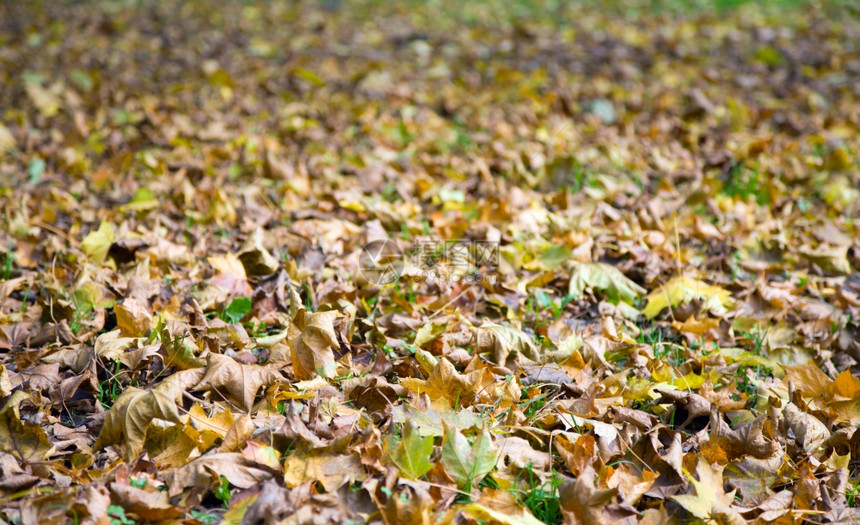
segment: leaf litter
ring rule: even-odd
[[[295,3],[190,1],[177,6],[159,2],[11,3],[0,4],[0,202],[4,215],[0,230],[0,518],[5,523],[590,523],[856,523],[860,518],[860,188],[858,110],[860,17],[847,2],[725,2],[489,3]]]

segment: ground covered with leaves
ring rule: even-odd
[[[860,203],[860,13],[849,3],[785,3],[705,9],[676,2],[549,3],[189,2],[4,2],[0,7],[0,346],[0,515],[3,523],[503,523],[856,523],[860,518]]]

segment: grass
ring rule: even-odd
[[[213,493],[214,497],[223,503],[224,508],[229,508],[229,502],[232,496],[234,491],[230,489],[230,485],[226,477],[222,475],[219,479],[219,485]]]
[[[114,360],[114,369],[110,376],[98,383],[98,389],[97,398],[105,410],[110,409],[125,387],[119,379],[120,368],[121,364],[119,360]]]
[[[3,267],[3,280],[8,280],[11,276],[14,263],[13,245],[10,241],[7,251],[5,255]]]
[[[743,200],[747,200],[752,196],[759,205],[770,205],[771,199],[767,186],[767,181],[758,170],[749,168],[741,164],[736,164],[730,171],[727,180],[723,183],[722,192],[728,196],[741,198]]]
[[[740,366],[736,373],[736,387],[739,393],[747,394],[749,400],[746,406],[755,407],[758,403],[758,388],[754,381],[759,381],[767,377],[772,375],[772,371],[768,368],[757,364],[754,369],[754,373],[750,373],[746,372],[754,368],[750,366]],[[740,400],[739,394],[737,399]]]
[[[850,507],[860,507],[860,479],[857,479],[853,485],[849,484],[849,486],[846,490],[845,497],[846,495],[847,505]]]
[[[640,327],[640,333],[637,337],[637,342],[641,344],[646,344],[652,347],[655,359],[668,362],[676,367],[680,366],[684,361],[684,357],[682,354],[682,348],[679,344],[666,340],[662,328],[658,327],[652,327],[647,330],[643,327]]]
[[[517,498],[518,502],[529,510],[537,519],[546,524],[553,525],[562,523],[563,519],[559,489],[561,478],[554,469],[548,481],[542,481],[535,473],[530,462],[524,471],[527,476],[527,489],[511,489],[511,493]]]

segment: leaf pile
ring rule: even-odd
[[[837,2],[744,3],[725,10],[679,2],[398,2],[5,2],[0,5],[0,278],[0,517],[4,523],[587,523],[856,523],[860,518],[860,57],[860,19],[855,5]],[[362,270],[363,246],[382,241],[405,259],[394,281],[376,281]],[[419,251],[439,241],[490,248],[494,258],[466,252]]]

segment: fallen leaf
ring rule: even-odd
[[[111,246],[115,240],[115,235],[113,227],[108,222],[101,222],[98,229],[90,232],[83,240],[81,244],[82,249],[92,261],[98,264],[102,263],[105,259]]]
[[[694,516],[706,520],[714,519],[721,523],[741,523],[745,522],[731,506],[734,501],[734,490],[728,493],[723,490],[723,482],[722,469],[717,469],[713,467],[700,457],[697,464],[696,471],[698,479],[687,473],[687,477],[695,491],[695,495],[681,495],[671,497]]]
[[[304,310],[300,310],[290,328],[289,343],[292,355],[293,366],[297,379],[310,379],[316,374],[326,378],[334,377],[335,369],[334,349],[338,349],[339,345],[334,328],[334,321],[341,315],[335,311],[309,313]]]
[[[54,451],[49,438],[45,431],[40,425],[23,422],[10,404],[11,398],[0,412],[0,450],[11,454],[16,458],[24,462],[41,462],[47,459]]]
[[[152,327],[152,316],[149,310],[148,306],[133,298],[129,298],[113,307],[117,318],[117,325],[125,337],[140,337],[146,335]]]
[[[210,488],[223,475],[232,486],[242,489],[245,489],[272,477],[272,472],[259,468],[258,464],[237,453],[218,453],[197,458],[178,468],[171,470],[163,475],[168,488],[167,494],[172,497],[179,495],[182,491],[188,488]]]
[[[475,370],[466,374],[460,374],[452,363],[443,357],[438,363],[426,381],[414,378],[405,378],[401,380],[401,385],[414,392],[427,394],[431,399],[446,399],[451,407],[472,405],[485,389],[488,383],[492,382],[492,377],[485,374],[484,370]]]
[[[288,487],[294,487],[309,482],[320,482],[327,492],[333,492],[346,483],[364,478],[364,471],[359,457],[353,454],[339,454],[323,450],[310,450],[298,449],[289,454],[284,462],[284,480]]]
[[[155,418],[174,423],[180,423],[180,417],[176,403],[182,396],[182,391],[188,386],[184,377],[174,374],[150,390],[146,390],[129,386],[115,401],[105,419],[94,448],[98,450],[111,445],[120,444],[124,445],[126,458],[133,461],[143,449],[148,428]]]
[[[394,436],[390,436],[387,442],[387,451],[388,455],[401,472],[411,479],[418,479],[434,466],[430,460],[433,450],[433,436],[421,437],[418,431],[418,426],[415,422],[409,421],[404,425],[402,438],[398,440]]]
[[[471,444],[460,431],[444,423],[445,433],[443,440],[441,462],[447,472],[453,476],[460,488],[466,490],[470,490],[474,487],[488,474],[493,470],[497,462],[498,450],[494,444],[488,431],[484,428]]]
[[[472,344],[476,353],[489,353],[493,363],[504,365],[512,352],[523,356],[532,361],[537,361],[539,358],[538,351],[535,345],[527,335],[516,329],[491,323],[488,323],[474,329]]]
[[[617,302],[622,301],[629,304],[646,292],[646,290],[628,278],[616,268],[610,265],[602,263],[573,263],[570,268],[570,279],[568,293],[575,297],[580,297],[587,289],[605,292],[610,301]]]
[[[208,262],[218,273],[210,279],[210,283],[226,290],[229,294],[236,295],[247,295],[251,293],[251,288],[247,281],[247,277],[244,266],[236,255],[229,253],[224,256],[213,256],[208,258]]]
[[[243,364],[230,357],[218,354],[210,354],[208,365],[202,378],[195,388],[196,391],[207,390],[236,403],[242,410],[250,411],[259,389],[272,384],[283,378],[273,369],[268,367],[249,364]]]
[[[727,312],[727,308],[733,306],[734,302],[731,298],[731,293],[717,286],[709,285],[697,279],[682,276],[674,278],[654,291],[646,297],[647,303],[642,312],[647,318],[652,319],[658,315],[664,308],[674,308],[681,304],[697,299],[703,301],[703,308],[717,315],[721,315]]]
[[[109,484],[112,500],[123,507],[126,512],[134,514],[144,521],[158,521],[174,519],[184,515],[187,511],[170,503],[167,493],[154,490],[146,490],[115,482]]]

